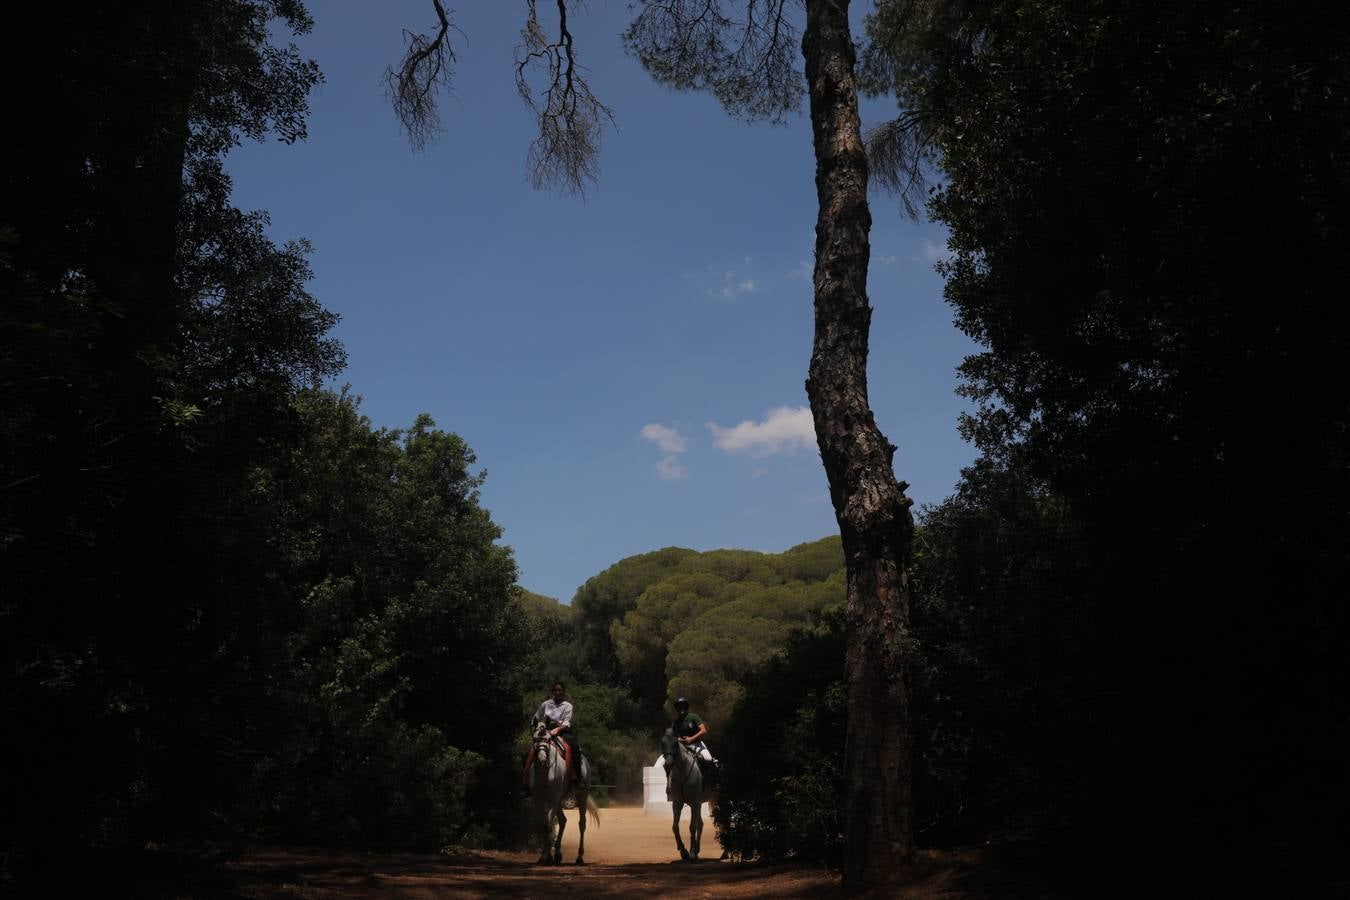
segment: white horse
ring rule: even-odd
[[[570,789],[566,765],[559,739],[551,737],[545,724],[540,722],[535,727],[530,779],[530,791],[533,802],[533,830],[540,840],[541,854],[538,862],[542,864],[561,864],[561,843],[566,821],[563,805],[569,794],[575,798],[578,814],[579,844],[576,865],[583,865],[587,811],[598,827],[599,823],[598,807],[588,794],[589,766],[584,754],[578,762],[579,780],[575,789]]]
[[[668,776],[673,813],[673,823],[672,828],[681,859],[697,861],[699,857],[703,824],[701,809],[704,789],[702,772],[698,763],[697,754],[692,748],[679,742],[671,729],[667,729],[662,738],[662,751]],[[681,838],[679,823],[684,805],[690,806],[691,817],[689,828],[690,843],[687,849]]]

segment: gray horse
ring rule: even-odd
[[[569,795],[575,798],[578,814],[579,844],[576,864],[584,865],[584,843],[587,824],[585,815],[588,811],[597,827],[599,823],[598,808],[588,792],[589,766],[584,754],[578,763],[580,777],[576,787],[570,790],[565,761],[558,739],[550,737],[545,723],[538,723],[534,733],[530,780],[530,792],[533,799],[533,830],[540,840],[541,854],[538,862],[542,864],[561,864],[561,840],[567,823],[563,805]]]
[[[697,760],[697,754],[689,747],[680,743],[671,729],[667,729],[662,738],[662,751],[668,776],[673,813],[673,823],[672,828],[681,859],[697,861],[699,857],[703,824],[701,807],[704,797],[703,775]],[[680,834],[680,819],[684,805],[690,806],[689,847],[685,847]]]

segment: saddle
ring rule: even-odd
[[[579,760],[575,759],[572,751],[572,747],[570,743],[555,736],[552,740],[555,746],[559,748],[563,756],[565,765],[571,783],[577,783],[581,781]],[[580,757],[585,758],[584,752]]]
[[[571,744],[565,740],[555,739],[555,743],[560,746],[563,756],[566,769],[571,779],[575,780],[577,775],[572,752]]]

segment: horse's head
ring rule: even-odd
[[[663,734],[661,740],[662,754],[668,764],[672,762],[676,756],[680,745],[671,728],[667,728]]]
[[[549,754],[551,750],[551,738],[547,725],[539,721],[534,728],[534,754],[537,762],[546,767],[549,762]]]

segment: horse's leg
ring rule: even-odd
[[[558,827],[556,838],[553,848],[553,857],[552,862],[560,865],[562,860],[561,847],[563,836],[567,821],[562,805],[562,801],[560,797],[556,807],[555,807]]]
[[[703,828],[703,823],[701,815],[701,802],[696,798],[690,805],[691,816],[690,831],[690,857],[696,862],[699,858],[701,842],[701,835]]]
[[[691,818],[690,833],[691,855],[694,860],[698,860],[701,846],[701,835],[703,828],[703,823],[701,811],[702,801],[702,778],[696,762],[694,770],[691,774],[693,796],[691,804]]]
[[[672,802],[673,816],[673,825],[672,830],[674,834],[677,847],[682,860],[688,860],[690,856],[680,834],[680,820],[684,804],[682,800],[677,800]]]
[[[546,864],[550,862],[550,854],[549,849],[551,841],[551,812],[540,792],[535,793],[535,813],[534,830],[540,846],[540,854],[537,864]]]
[[[579,840],[578,852],[576,860],[576,865],[584,865],[584,845],[587,823],[586,819],[588,795],[587,790],[577,790],[577,801]]]

